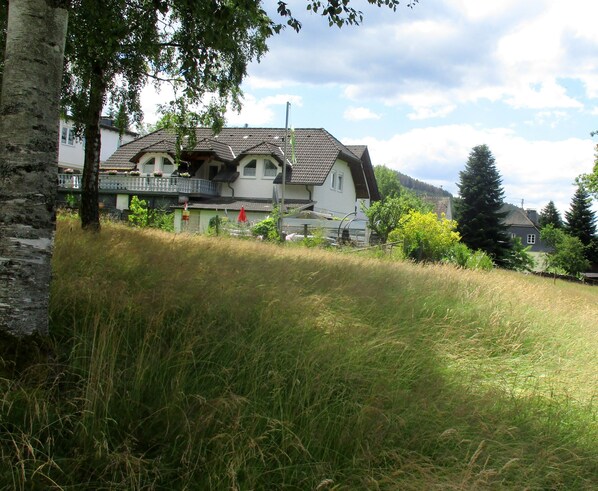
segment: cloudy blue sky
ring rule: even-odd
[[[562,213],[569,207],[576,175],[592,170],[595,143],[589,133],[598,128],[598,2],[583,0],[423,0],[411,10],[403,4],[395,11],[371,7],[365,2],[353,0],[352,4],[365,13],[361,27],[330,28],[324,18],[302,11],[306,3],[301,0],[289,0],[289,5],[304,24],[299,35],[289,29],[270,40],[270,49],[261,62],[251,65],[243,88],[245,96],[241,114],[228,114],[228,125],[284,126],[286,101],[291,102],[291,124],[295,127],[324,127],[345,144],[367,144],[374,164],[383,164],[426,182],[442,186],[457,196],[456,184],[473,146],[487,144],[495,156],[508,202],[540,210],[551,199]],[[148,106],[145,111],[151,121],[152,109]]]

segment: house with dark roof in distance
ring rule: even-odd
[[[175,135],[167,130],[159,130],[123,145],[101,166],[100,187],[101,198],[105,206],[126,210],[133,195],[146,199],[155,207],[175,206],[175,224],[180,228],[183,204],[190,211],[184,225],[187,231],[206,232],[210,218],[220,214],[235,220],[242,207],[250,221],[257,221],[266,217],[282,197],[282,171],[285,164],[284,202],[286,210],[310,210],[330,217],[341,217],[359,211],[359,201],[369,202],[380,198],[367,146],[345,146],[325,129],[295,128],[292,149],[290,133],[281,128],[225,128],[218,134],[207,128],[196,128],[194,146],[182,149],[179,168],[175,164]]]
[[[523,245],[530,248],[530,253],[543,253],[550,252],[552,249],[541,240],[537,212],[534,210],[525,210],[514,205],[504,204],[500,211],[507,214],[502,222],[507,226],[507,231],[512,238],[519,237]]]

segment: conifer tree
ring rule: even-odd
[[[551,225],[555,228],[559,229],[563,227],[563,222],[560,214],[553,201],[552,200],[540,211],[539,221],[540,229],[548,225]]]
[[[592,208],[592,199],[587,189],[580,183],[572,199],[569,211],[565,211],[566,229],[569,235],[579,238],[586,248],[586,258],[592,261],[596,261],[596,224],[597,218]]]
[[[489,148],[485,144],[472,148],[465,169],[460,172],[459,195],[456,205],[456,212],[458,224],[458,230],[464,243],[473,250],[481,250],[489,254],[500,265],[504,265],[510,250],[510,242],[506,232],[506,226],[502,223],[507,213],[499,211],[503,205],[504,191],[502,187],[502,180],[495,165],[495,160]]]

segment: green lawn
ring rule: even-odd
[[[504,271],[478,272],[443,266],[423,266],[340,253],[221,238],[196,237],[138,230],[107,223],[99,235],[83,234],[74,222],[62,221],[57,234],[51,308],[50,356],[40,354],[32,364],[15,372],[6,353],[0,386],[0,489],[55,489],[422,490],[537,489],[590,490],[598,488],[598,364],[598,289]]]

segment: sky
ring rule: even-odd
[[[270,39],[269,50],[259,63],[250,64],[243,87],[244,105],[240,114],[228,112],[228,126],[284,127],[286,103],[291,102],[290,125],[295,127],[324,128],[345,144],[367,144],[374,165],[384,165],[458,195],[459,172],[463,170],[473,147],[486,143],[492,152],[503,181],[506,202],[540,211],[551,199],[562,214],[568,209],[575,190],[574,180],[579,174],[592,171],[597,137],[592,139],[590,132],[598,129],[598,2],[581,0],[422,0],[410,10],[404,1],[395,11],[370,6],[363,0],[351,0],[351,4],[365,14],[361,26],[330,27],[324,18],[304,10],[305,0],[288,0],[288,4],[304,26],[298,35],[291,28]],[[143,96],[147,123],[155,119],[155,103],[165,101],[149,91]],[[266,10],[274,12],[272,0],[265,0]]]

